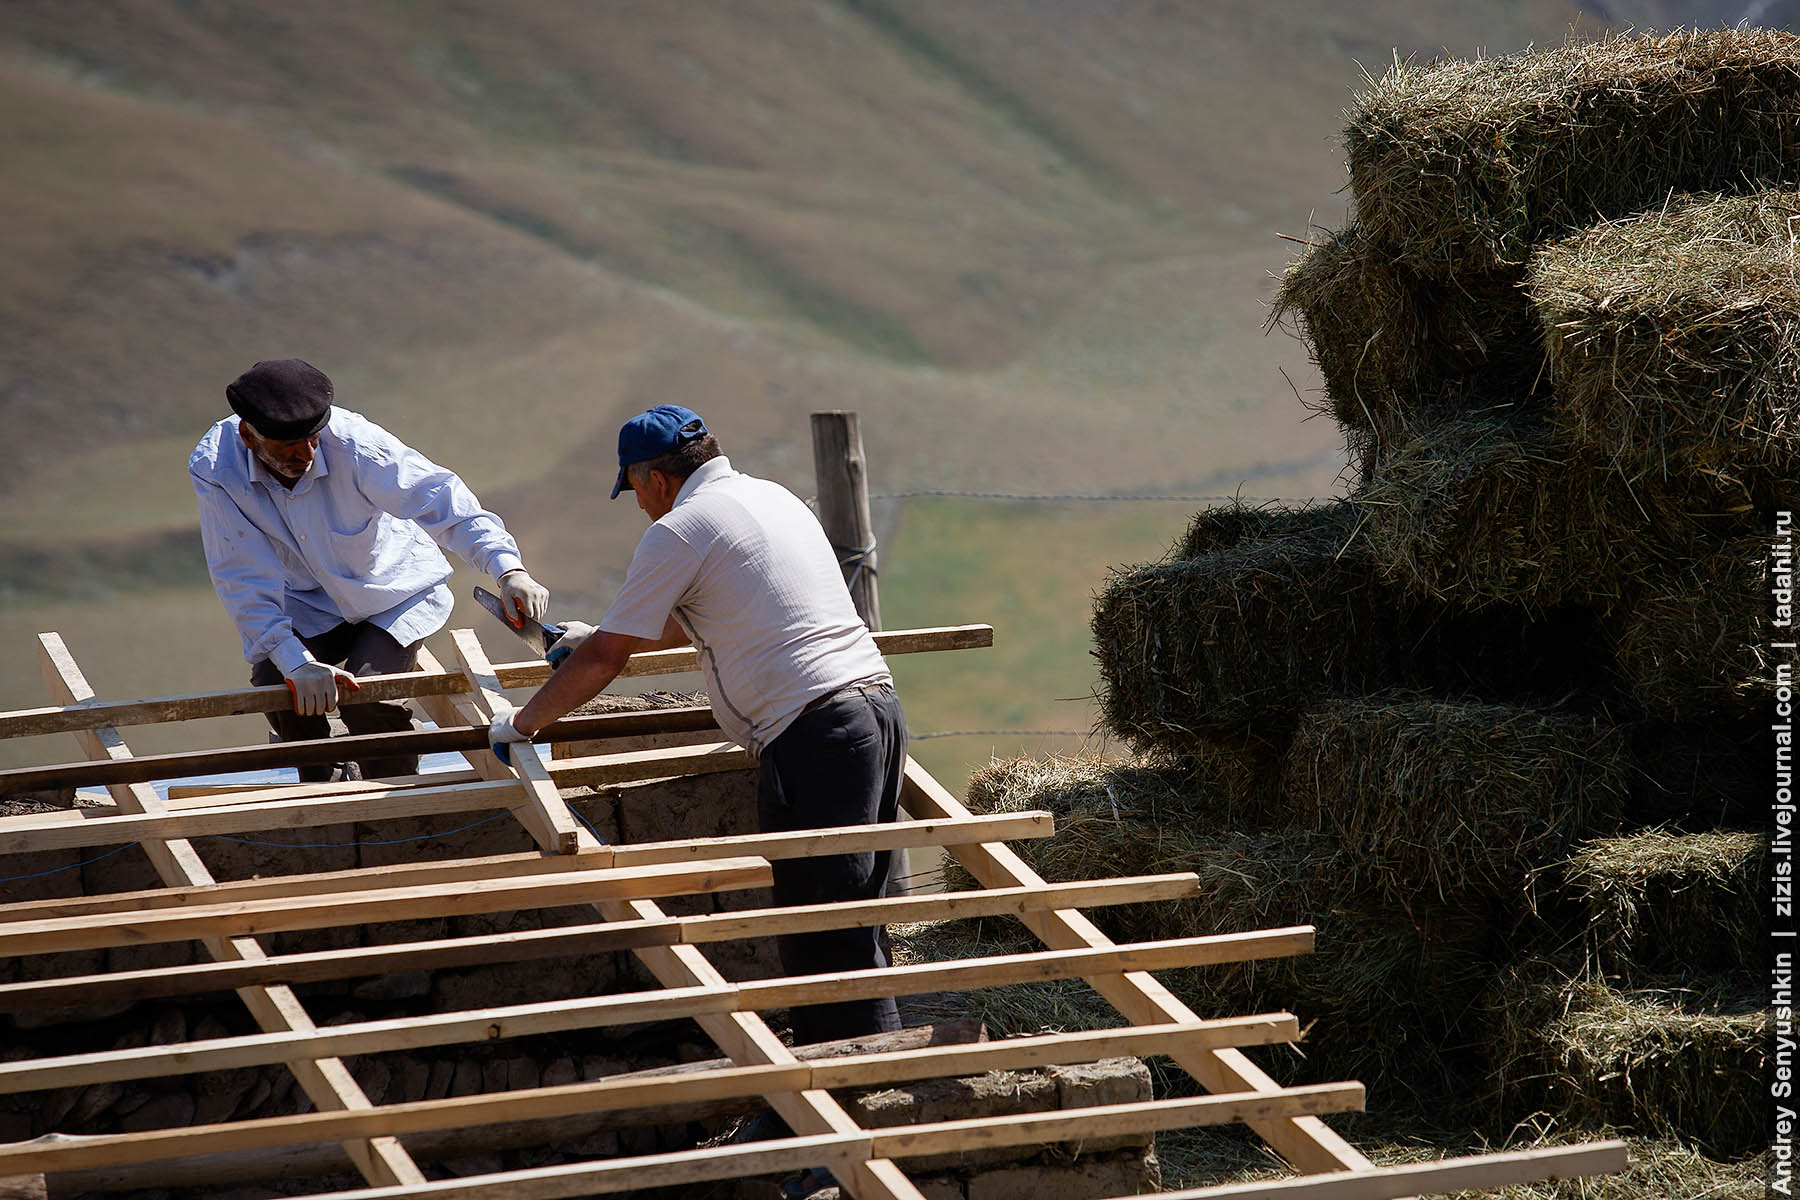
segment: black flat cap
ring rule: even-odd
[[[225,388],[230,407],[260,435],[275,441],[293,441],[309,437],[327,425],[334,391],[327,375],[298,358],[260,361]]]

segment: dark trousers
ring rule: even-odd
[[[763,832],[894,821],[897,816],[907,750],[905,718],[899,700],[890,687],[849,691],[798,718],[762,752],[759,768],[759,819]],[[772,862],[774,904],[781,906],[873,899],[885,894],[891,869],[890,851],[781,860]],[[890,963],[885,927],[866,927],[777,936],[782,967],[791,976],[887,967]],[[901,1028],[894,998],[796,1006],[791,1013],[795,1044],[843,1039]]]
[[[356,676],[416,671],[418,643],[402,646],[386,631],[366,622],[345,623],[321,634],[300,639],[316,660],[346,669]],[[413,728],[408,706],[400,702],[350,703],[346,699],[355,695],[346,688],[340,691],[339,712],[350,734],[397,732]],[[329,737],[327,716],[302,716],[290,708],[267,714],[268,721],[282,742]],[[417,774],[417,755],[358,760],[364,779]],[[283,672],[268,658],[252,665],[251,685],[268,686],[283,683]],[[330,779],[330,763],[299,767],[300,780],[310,782]]]

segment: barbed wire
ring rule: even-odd
[[[1268,497],[1227,494],[1202,495],[1184,494],[1042,493],[983,492],[947,489],[911,489],[893,492],[873,493],[869,496],[870,501],[930,497],[939,497],[1030,502],[1167,502],[1190,503],[1237,502],[1256,504],[1272,503],[1293,504],[1315,502],[1319,497]]]
[[[1093,730],[990,729],[930,731],[917,733],[908,731],[909,740],[919,741],[937,738],[963,736],[1038,736],[1087,737],[1095,735]]]

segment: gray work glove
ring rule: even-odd
[[[497,581],[500,598],[508,620],[516,624],[522,623],[512,619],[516,613],[532,620],[541,621],[547,612],[549,591],[537,582],[522,567],[504,573]]]
[[[529,743],[530,739],[513,725],[514,709],[509,707],[496,712],[491,721],[488,732],[488,738],[491,751],[505,765],[512,767],[511,745]]]
[[[285,681],[293,698],[295,711],[302,716],[324,715],[338,705],[340,686],[354,692],[360,686],[351,672],[317,661],[306,661],[285,676]]]
[[[566,633],[546,650],[545,658],[553,668],[558,667],[596,630],[595,626],[580,621],[570,621],[565,624]]]

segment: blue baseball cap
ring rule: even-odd
[[[703,419],[691,410],[677,405],[659,405],[628,420],[621,429],[619,436],[619,474],[611,495],[614,500],[628,485],[626,467],[660,457],[690,442],[706,436],[708,431]]]

